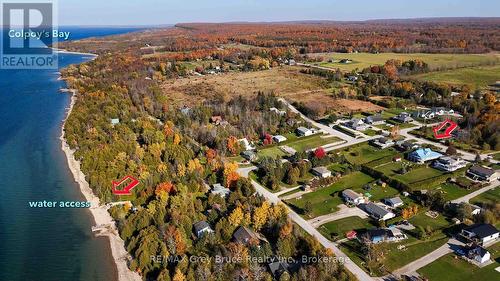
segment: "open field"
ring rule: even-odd
[[[500,65],[495,65],[493,66],[483,66],[467,68],[463,68],[445,71],[437,72],[431,72],[423,74],[412,76],[412,78],[428,81],[446,83],[457,85],[467,84],[472,86],[475,88],[484,88],[500,80]]]
[[[385,157],[395,155],[398,153],[391,148],[382,150],[365,143],[361,145],[347,148],[344,152],[342,152],[348,161],[353,164],[363,164]]]
[[[432,71],[441,68],[451,68],[483,65],[491,63],[500,63],[499,55],[491,54],[438,54],[416,53],[404,54],[406,53],[381,53],[377,54],[367,53],[319,53],[317,54],[310,54],[311,57],[320,57],[324,58],[324,62],[319,63],[320,66],[335,68],[339,68],[346,71],[351,71],[357,68],[360,70],[373,65],[383,65],[387,60],[394,59],[404,60],[420,59],[429,64]],[[353,62],[345,64],[336,62],[341,59],[349,59]],[[327,61],[331,59],[335,60],[332,63]]]
[[[456,257],[454,254],[449,254],[418,270],[418,273],[432,281],[458,281],[481,280],[498,280],[499,272],[495,271],[496,267],[500,266],[498,260],[500,256],[500,244],[499,243],[487,249],[491,253],[491,258],[494,262],[486,267],[480,268],[471,264],[466,261]]]
[[[273,158],[285,156],[286,155],[278,146],[285,145],[289,146],[299,152],[300,152],[319,147],[327,144],[341,141],[341,139],[334,137],[325,137],[321,134],[312,135],[312,136],[298,138],[293,134],[288,134],[284,135],[287,139],[287,141],[267,147],[258,150],[258,156],[263,157],[268,156]]]
[[[285,96],[299,92],[310,91],[323,91],[328,86],[323,78],[300,73],[298,68],[283,67],[268,70],[251,72],[232,72],[219,75],[211,75],[173,79],[166,80],[162,85],[163,93],[168,96],[174,102],[180,104],[198,103],[211,98],[218,94],[226,98],[235,97],[239,95],[246,96],[254,96],[258,91],[267,92],[274,92],[278,95]]]
[[[354,230],[359,233],[376,227],[371,224],[368,219],[363,219],[357,216],[353,216],[326,223],[326,224],[321,225],[318,229],[323,235],[331,240],[341,239],[345,238],[345,234],[349,231]]]
[[[307,200],[312,204],[312,212],[308,217],[314,217],[331,213],[336,211],[338,206],[343,202],[339,192],[347,188],[355,189],[360,188],[367,183],[374,181],[374,179],[370,176],[360,172],[355,172],[341,178],[339,181],[329,186],[310,193],[305,194],[300,198],[292,199],[286,202],[293,207],[291,208],[297,209],[301,214]]]

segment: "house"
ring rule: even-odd
[[[370,202],[363,207],[365,207],[365,211],[373,218],[377,220],[382,220],[384,221],[395,217],[395,214],[383,207],[376,204],[372,202]]]
[[[255,146],[254,146],[249,142],[247,138],[243,138],[238,140],[243,146],[245,150],[255,150]]]
[[[309,136],[313,134],[313,131],[310,129],[303,127],[299,127],[296,129],[296,133],[300,136]]]
[[[349,75],[346,79],[349,81],[354,82],[358,80],[358,76],[353,75]]]
[[[272,137],[273,141],[278,143],[283,142],[287,140],[287,138],[281,135],[276,135]]]
[[[245,159],[249,161],[255,161],[257,158],[257,156],[255,152],[250,150],[246,150],[240,153],[240,155]]]
[[[348,64],[352,62],[352,60],[350,59],[345,58],[340,60],[339,59],[339,63],[346,64]]]
[[[180,108],[182,109],[180,110],[182,114],[187,116],[190,115],[191,111],[192,113],[192,109],[190,107],[186,106],[182,107],[184,108]]]
[[[376,147],[383,149],[393,146],[395,144],[394,141],[388,138],[384,137],[379,137],[381,138],[373,139],[369,143]]]
[[[216,125],[220,125],[223,120],[222,116],[218,115],[217,116],[213,116],[210,118],[210,122]]]
[[[402,112],[398,115],[393,117],[393,119],[399,122],[404,123],[409,123],[414,121],[414,120],[410,115],[410,114],[406,112]]]
[[[439,116],[447,114],[454,114],[454,110],[452,109],[447,109],[443,107],[433,107],[430,112],[436,114],[434,115],[439,115]]]
[[[312,171],[313,174],[322,178],[326,178],[331,176],[332,175],[331,171],[326,168],[327,167],[321,166],[320,166],[313,168]]]
[[[490,253],[484,248],[480,246],[470,248],[467,252],[467,257],[472,260],[476,261],[477,263],[481,264],[485,263],[489,261],[491,257]]]
[[[401,151],[407,151],[419,148],[419,145],[408,141],[398,141],[397,140],[396,145]]]
[[[450,172],[456,171],[457,170],[466,167],[467,163],[467,162],[457,157],[448,156],[444,156],[437,159],[437,160],[433,162],[432,167],[433,167],[439,170]]]
[[[350,240],[355,239],[357,236],[357,232],[354,230],[350,230],[352,231],[347,232],[345,235],[346,238]]]
[[[467,170],[466,175],[473,180],[478,181],[483,181],[490,182],[494,180],[498,177],[498,173],[493,169],[486,167],[478,165],[473,166]]]
[[[376,244],[376,243],[389,242],[398,242],[407,238],[406,234],[402,233],[403,232],[399,229],[395,227],[390,227],[392,228],[385,228],[373,229],[368,231],[364,234],[364,238],[368,240],[368,242]]]
[[[372,115],[365,118],[364,121],[366,123],[372,125],[380,125],[386,123],[380,114],[375,114],[377,115]]]
[[[198,238],[202,237],[203,235],[207,233],[207,234],[215,232],[211,229],[211,228],[209,224],[205,221],[200,221],[192,225],[195,233]]]
[[[363,196],[362,195],[355,192],[350,189],[345,189],[347,190],[342,191],[342,196],[344,200],[348,203],[356,205],[363,203],[365,203],[365,200]]]
[[[291,66],[292,66],[296,65],[296,61],[293,59],[289,59],[287,64]]]
[[[400,197],[395,197],[391,198],[387,198],[383,200],[384,204],[393,208],[396,208],[401,206],[405,204],[404,203]]]
[[[363,131],[367,129],[368,127],[368,125],[364,123],[361,119],[355,118],[354,118],[349,121],[345,123],[346,126],[352,129],[359,131]]]
[[[485,224],[482,223],[478,224],[474,224],[462,229],[460,235],[468,241],[472,242],[479,245],[484,245],[496,240],[499,236],[499,232],[496,227],[490,224]]]
[[[219,195],[219,196],[223,197],[223,198],[228,196],[230,194],[230,190],[227,188],[226,188],[219,183],[215,183],[217,184],[213,184],[212,187],[211,194]]]
[[[421,148],[409,153],[408,158],[411,161],[419,163],[423,163],[437,159],[443,156],[442,154],[434,151],[429,148]]]
[[[271,112],[274,112],[279,115],[282,116],[286,114],[286,111],[280,110],[278,108],[272,107],[270,109]]]
[[[289,264],[285,262],[281,261],[276,261],[278,262],[269,263],[268,266],[271,273],[276,280],[279,280],[282,274],[289,271]]]
[[[117,118],[112,118],[114,119],[110,119],[110,121],[113,126],[119,124],[120,122],[121,121]]]
[[[260,244],[261,240],[267,242],[267,240],[259,234],[248,228],[243,226],[241,226],[234,232],[233,236],[234,240],[238,243],[239,243],[247,245],[253,243],[255,243]]]
[[[280,150],[282,150],[286,155],[291,156],[295,155],[298,152],[295,149],[289,146],[285,145],[281,146],[279,146]]]

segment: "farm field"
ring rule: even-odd
[[[498,243],[488,249],[491,255],[491,259],[495,262],[482,268],[480,268],[465,261],[459,258],[456,258],[454,254],[449,254],[418,270],[418,273],[432,281],[458,281],[481,280],[494,280],[498,279],[498,272],[494,269],[500,265],[498,259],[500,256],[500,246]]]
[[[361,70],[372,65],[383,65],[387,60],[394,59],[405,60],[420,59],[429,64],[430,70],[436,70],[440,68],[450,68],[482,65],[490,63],[500,63],[500,60],[498,56],[494,54],[438,54],[416,53],[409,54],[399,53],[381,53],[377,54],[367,53],[320,53],[316,54],[311,54],[312,57],[321,57],[325,59],[325,61],[318,64],[321,66],[335,68],[340,68],[341,70],[350,71],[357,69]],[[336,60],[345,59],[349,59],[353,62],[345,64],[336,62],[326,62],[330,59]]]
[[[446,83],[457,85],[467,84],[471,85],[475,88],[484,88],[494,83],[500,79],[500,65],[496,65],[492,66],[483,66],[457,69],[445,71],[437,72],[431,72],[412,76],[412,78],[428,81]]]
[[[337,206],[343,203],[342,199],[339,192],[347,188],[355,189],[360,188],[364,185],[373,181],[374,181],[374,178],[361,172],[355,172],[341,178],[339,181],[329,186],[310,193],[304,194],[301,198],[297,198],[286,201],[292,208],[296,209],[299,213],[303,214],[303,209],[308,200],[312,206],[312,213],[306,217],[310,218],[334,212],[337,210]]]

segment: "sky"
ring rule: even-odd
[[[500,17],[500,0],[350,0],[58,0],[59,12],[59,25],[158,25],[173,24],[183,22],[216,22],[249,21],[253,22],[266,21],[318,20],[334,20],[343,21],[377,19],[439,17]]]

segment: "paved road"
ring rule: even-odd
[[[280,98],[279,100],[284,104],[293,112],[300,115],[302,117],[301,118],[317,127],[321,130],[328,134],[333,135],[341,139],[348,141],[353,140],[354,138],[348,135],[334,129],[326,125],[317,122],[309,118],[303,114],[292,105],[284,99]]]
[[[416,275],[416,271],[421,268],[429,264],[443,256],[447,254],[451,253],[460,246],[464,245],[463,243],[451,237],[448,242],[432,252],[394,271],[392,275],[400,276],[404,274],[411,275]]]
[[[496,181],[492,181],[489,185],[470,193],[464,196],[457,199],[451,201],[452,203],[456,203],[469,202],[469,200],[485,192],[495,188],[496,187],[498,187],[500,183],[498,180],[494,180]]]
[[[368,281],[373,280],[366,272],[353,262],[333,243],[326,238],[321,234],[310,224],[291,209],[285,204],[284,205],[288,210],[288,217],[301,227],[308,233],[314,237],[325,247],[331,249],[338,259],[342,259],[345,261],[344,266],[359,280],[364,281]],[[252,180],[251,179],[252,184],[256,190],[256,192],[264,197],[268,201],[275,204],[282,202],[277,195],[270,192],[258,183]],[[238,169],[238,172],[241,176],[248,177],[248,174],[251,170],[250,168],[246,168]]]
[[[327,214],[328,215],[319,216],[308,221],[312,226],[316,228],[328,222],[329,222],[345,218],[350,217],[356,216],[365,219],[363,218],[368,218],[368,214],[359,208],[357,207],[348,207],[344,204],[337,206],[341,209],[337,211],[338,212]]]

